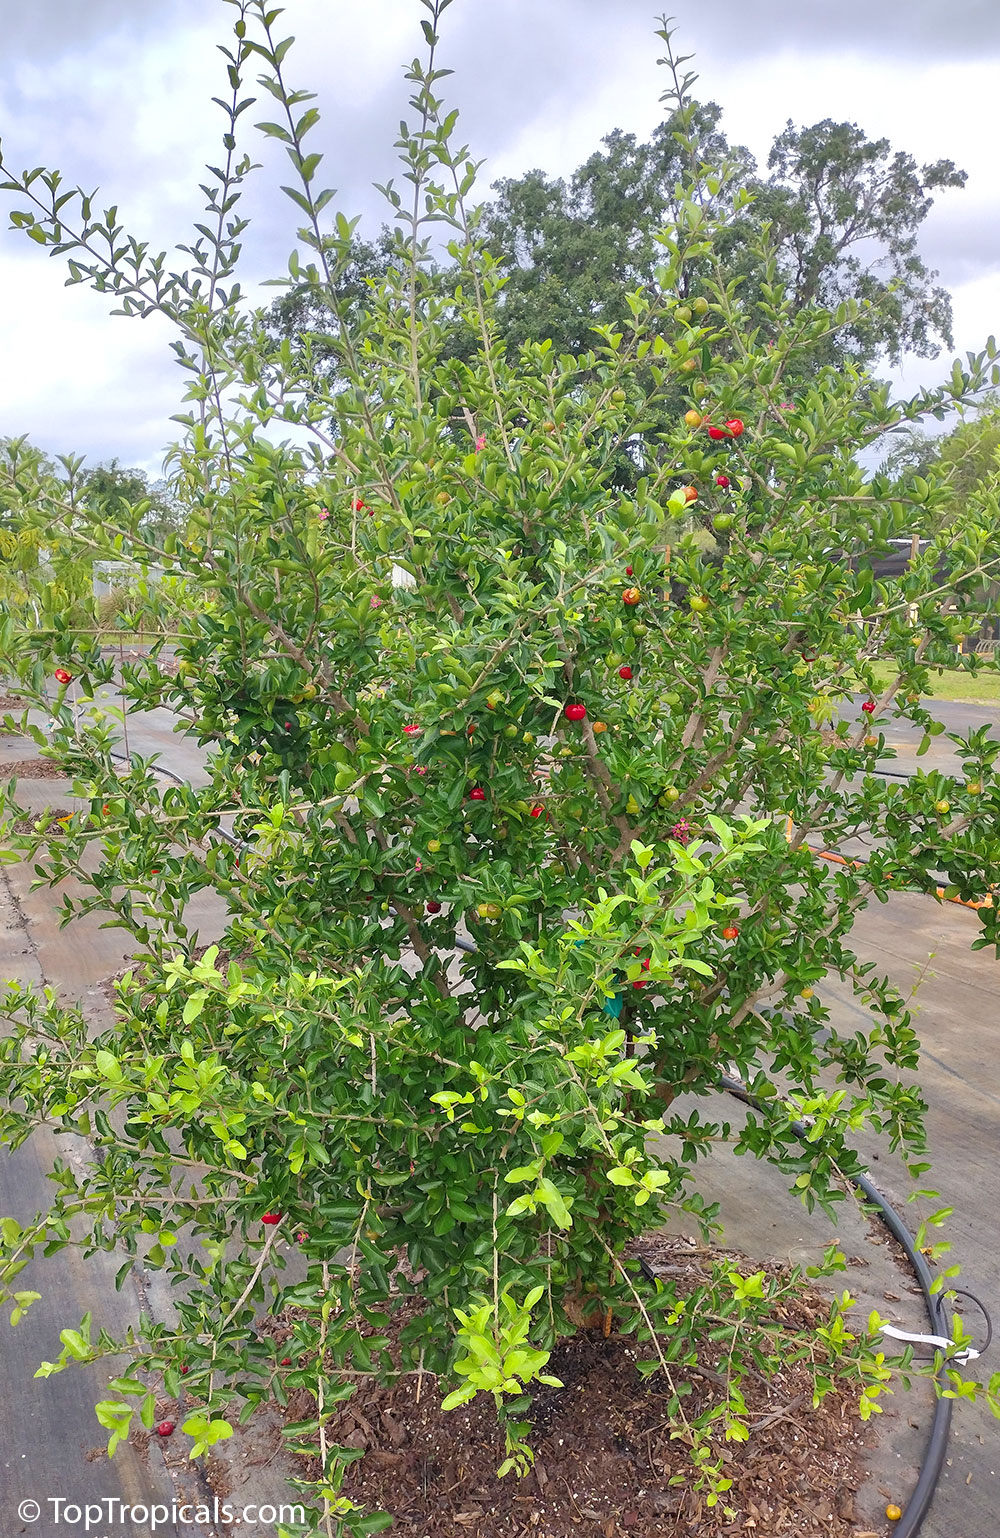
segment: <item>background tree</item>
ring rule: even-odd
[[[893,478],[908,473],[924,477],[933,472],[947,485],[947,496],[942,496],[939,515],[943,519],[959,513],[972,496],[991,484],[997,473],[1000,453],[1000,401],[992,391],[948,433],[931,433],[915,427],[900,435],[883,462],[882,470]]]
[[[81,472],[81,497],[90,508],[120,520],[123,510],[128,510],[128,516],[136,518],[136,528],[153,542],[159,545],[168,534],[180,532],[183,526],[183,516],[167,481],[161,480],[151,485],[147,474],[140,469],[123,467],[115,457],[109,462]]]
[[[960,527],[967,508],[994,487],[1000,467],[1000,401],[993,390],[977,403],[949,433],[932,433],[915,426],[893,436],[893,446],[881,466],[881,472],[898,484],[901,480],[915,487],[933,481],[939,488],[931,504],[914,513],[912,533],[932,538],[945,529]],[[1000,584],[993,579],[984,587],[982,619],[976,633],[982,639],[996,636],[1000,606]]]
[[[717,104],[690,103],[690,110],[674,107],[645,144],[616,129],[567,181],[536,170],[494,184],[495,197],[480,208],[480,230],[504,283],[496,314],[497,330],[512,358],[527,341],[550,340],[558,352],[580,357],[594,347],[596,326],[627,324],[633,291],[653,287],[662,252],[656,233],[677,217],[683,182],[693,163],[728,169],[702,187],[703,204],[720,225],[714,257],[740,286],[741,298],[765,339],[774,340],[773,317],[761,299],[777,275],[785,284],[792,318],[815,301],[834,309],[845,299],[860,301],[854,320],[798,353],[784,379],[790,396],[829,364],[897,361],[907,352],[930,358],[951,341],[951,300],[918,254],[918,233],[938,190],[963,187],[967,176],[946,159],[923,166],[884,139],[871,141],[857,125],[828,120],[797,130],[790,121],[774,142],[764,177],[747,148],[728,145]],[[312,358],[330,370],[329,314],[308,284],[296,286],[272,307],[268,323],[274,334],[294,338],[308,334]],[[351,315],[371,280],[383,275],[391,238],[385,229],[376,246],[354,238],[336,273],[337,306]],[[644,427],[642,436],[647,456],[681,397],[679,390]],[[623,447],[617,455],[615,475],[623,487],[634,486],[638,477],[636,448]],[[683,277],[686,299],[698,299],[709,269],[692,260]],[[475,334],[455,320],[451,348],[466,359],[478,344]],[[680,84],[687,93],[697,77],[683,74],[680,60],[665,100],[672,101]],[[446,262],[436,269],[445,288],[453,279]],[[752,193],[752,201],[734,205],[736,191]]]
[[[905,353],[935,357],[942,343],[951,347],[951,300],[916,250],[919,228],[933,205],[933,191],[963,187],[968,177],[948,159],[919,167],[913,157],[901,151],[893,152],[887,138],[870,142],[857,125],[829,120],[799,130],[790,122],[775,140],[767,162],[771,176],[756,187],[755,213],[772,224],[782,274],[789,280],[793,313],[817,298],[832,309],[847,298],[862,302],[864,309],[837,344],[852,359],[872,365],[884,356],[896,363]]]
[[[495,198],[483,206],[482,232],[506,282],[497,322],[510,349],[528,340],[550,339],[559,351],[580,355],[592,347],[594,324],[622,324],[628,316],[627,293],[652,282],[660,253],[655,234],[677,213],[677,190],[693,150],[705,164],[732,163],[755,202],[728,222],[717,253],[733,276],[742,278],[748,303],[764,278],[758,255],[762,226],[769,225],[781,276],[789,282],[793,314],[816,298],[834,309],[845,297],[863,301],[865,311],[830,344],[837,355],[870,365],[883,356],[894,362],[907,353],[927,357],[952,344],[950,298],[918,254],[917,237],[938,190],[963,187],[967,176],[946,159],[920,168],[911,155],[892,149],[887,139],[872,141],[855,125],[828,120],[798,130],[790,122],[774,142],[763,178],[748,150],[727,144],[717,104],[697,105],[679,143],[676,112],[659,125],[647,143],[616,129],[566,182],[536,169],[494,184]],[[349,308],[384,271],[386,236],[377,245],[356,240],[338,288]],[[323,329],[329,312],[310,310],[308,286],[294,289],[272,307],[273,326],[284,335]],[[685,280],[696,290],[699,270],[696,263]],[[718,194],[706,201],[723,214]]]
[[[92,595],[92,562],[63,537],[62,528],[48,527],[42,522],[24,517],[24,505],[36,505],[41,487],[51,488],[58,483],[70,502],[73,496],[72,471],[53,462],[24,436],[0,440],[0,602],[11,612],[28,613],[38,620],[60,614],[82,623]]]

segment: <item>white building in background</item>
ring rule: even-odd
[[[125,561],[119,562],[99,561],[94,563],[92,580],[94,597],[99,598],[105,596],[115,588],[145,581],[155,583],[162,579],[164,573],[162,568],[153,566],[142,568],[132,562]]]

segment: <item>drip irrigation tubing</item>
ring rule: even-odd
[[[893,1527],[893,1538],[916,1538],[931,1505],[945,1461],[952,1418],[953,1401],[937,1395],[931,1428],[916,1485],[898,1521]],[[901,1217],[865,1173],[850,1177],[852,1183],[868,1203],[876,1209],[879,1219],[904,1250],[921,1289],[932,1334],[950,1339],[943,1293],[933,1291],[934,1276]],[[720,1075],[718,1087],[760,1113],[767,1110],[740,1082],[726,1075]],[[992,1338],[992,1323],[985,1307],[975,1295],[956,1288],[950,1291],[970,1297],[982,1311],[987,1325],[986,1342],[979,1355],[987,1349]],[[802,1121],[794,1121],[790,1128],[801,1141],[806,1139],[809,1130]],[[935,1378],[941,1387],[947,1362],[946,1357]]]

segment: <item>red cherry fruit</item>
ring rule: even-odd
[[[634,587],[629,587],[623,591],[622,596],[623,602],[628,606],[635,606],[640,602],[641,594],[639,589]]]
[[[66,669],[59,668],[54,671],[54,676],[57,682],[62,685],[66,685],[72,681],[72,676]]]
[[[635,980],[632,985],[634,989],[643,989],[646,985],[646,980]]]
[[[876,710],[876,705],[874,701],[865,701],[861,707],[862,711],[866,713],[871,714]]]
[[[442,905],[438,900],[429,900],[426,904],[427,913],[436,914],[441,911]]]
[[[357,512],[365,509],[366,503],[360,498],[355,498],[353,505],[353,510]]]
[[[727,940],[733,940],[737,938],[740,932],[738,927],[734,925],[729,925],[724,928],[722,932],[723,938]]]
[[[741,419],[735,418],[727,421],[725,425],[729,435],[735,438],[739,437],[745,432],[744,424]]]
[[[631,577],[633,576],[633,567],[630,565],[626,567],[626,576]]]
[[[714,441],[719,441],[724,439],[728,436],[726,432],[723,428],[714,425],[708,427],[708,437]]]
[[[720,474],[716,478],[715,484],[722,489],[728,489],[730,485],[730,478],[724,474]]]
[[[171,1436],[175,1429],[175,1423],[169,1420],[165,1420],[157,1425],[156,1430],[156,1434],[163,1438]]]
[[[581,721],[585,719],[587,715],[587,710],[585,705],[577,703],[566,705],[564,712],[567,719],[574,722]]]
[[[469,793],[469,800],[479,802],[485,801],[486,797],[485,791],[481,787],[476,787]]]
[[[619,668],[619,677],[626,681],[630,681],[633,677],[633,670],[627,665],[626,665]]]
[[[179,1369],[180,1375],[186,1375],[189,1371],[189,1366],[186,1364],[180,1364]]]
[[[536,819],[544,815],[544,807],[540,805],[534,805],[530,810],[530,816]]]
[[[403,732],[408,735],[418,734],[421,731],[421,727],[417,724],[408,724],[403,726]]]
[[[262,1216],[261,1221],[264,1225],[272,1226],[280,1223],[282,1215],[279,1213],[267,1213]]]
[[[280,1366],[286,1367],[291,1365],[291,1357],[284,1357],[281,1360]]]

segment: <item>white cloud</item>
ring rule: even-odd
[[[168,350],[171,328],[160,316],[141,321],[109,316],[105,299],[82,287],[61,287],[57,268],[25,255],[5,257],[1,268],[4,293],[2,332],[4,365],[0,372],[0,433],[5,436],[27,435],[48,453],[83,453],[91,463],[115,456],[159,474],[163,446],[179,429],[167,419],[180,409],[183,379]]]

